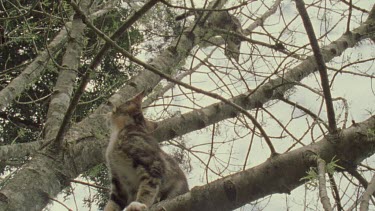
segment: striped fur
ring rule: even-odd
[[[143,97],[143,92],[142,92],[113,111],[111,116],[112,126],[112,132],[109,144],[106,153],[106,158],[111,180],[111,192],[110,199],[105,207],[104,211],[120,211],[127,207],[126,211],[138,211],[145,210],[156,202],[182,194],[188,191],[188,184],[185,176],[175,160],[162,151],[157,141],[149,134],[156,128],[155,124],[146,120],[143,116],[141,108],[141,104]]]

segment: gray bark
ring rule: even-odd
[[[71,30],[69,32],[69,40],[67,44],[66,50],[62,59],[62,63],[57,81],[51,96],[51,100],[49,106],[44,131],[45,129],[44,139],[48,140],[55,139],[63,121],[64,115],[68,109],[71,100],[81,58],[81,53],[83,49],[83,37],[85,26],[82,21],[77,14],[73,17]],[[86,14],[88,10],[89,2],[82,2],[81,6]]]
[[[371,197],[371,196],[375,191],[375,176],[373,176],[366,190],[362,196],[362,197],[360,205],[360,211],[367,211],[369,208],[369,201]]]

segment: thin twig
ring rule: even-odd
[[[174,5],[165,0],[161,0],[159,1],[169,7],[178,9],[182,9],[190,11],[213,11],[217,12],[224,11],[228,11],[237,9],[250,3],[251,2],[256,1],[254,0],[248,0],[241,3],[232,7],[223,9],[217,9],[197,8],[193,8],[181,6]]]
[[[367,189],[368,185],[369,185],[367,181],[357,170],[353,169],[346,169],[350,174],[358,180],[365,189]],[[375,198],[375,193],[373,195]]]
[[[146,100],[142,103],[142,106],[147,107],[159,97],[163,95],[166,92],[175,86],[175,84],[169,82],[168,84],[163,87],[159,90],[155,92],[148,96]],[[208,61],[208,60],[217,48],[214,48],[204,60],[201,60],[198,58],[201,62],[199,64],[192,68],[183,72],[175,77],[176,80],[182,80],[185,76],[190,75],[200,68],[204,63]]]
[[[346,171],[349,173],[359,181],[362,186],[366,189],[367,189],[368,185],[369,185],[367,181],[356,169],[352,168],[346,168]],[[357,205],[359,204],[362,199],[363,195],[360,197],[356,199],[352,206],[347,209],[349,211],[356,209]],[[375,197],[375,193],[371,194]]]
[[[93,187],[99,189],[106,190],[104,191],[109,191],[109,188],[108,188],[101,186],[95,185],[90,183],[84,182],[77,180],[71,179],[73,180],[69,180],[72,182],[84,185]]]
[[[350,31],[350,25],[352,13],[352,9],[353,3],[352,5],[352,0],[350,0],[349,5],[349,13],[347,23],[347,28],[346,33],[349,33]]]
[[[331,186],[331,187],[333,191],[333,195],[336,203],[337,209],[339,211],[343,211],[343,208],[341,204],[341,199],[339,191],[336,183],[334,179],[333,174],[329,173],[328,172],[329,179]]]
[[[48,197],[50,200],[56,202],[61,205],[69,211],[73,211],[73,209],[71,209],[63,203],[51,197]]]
[[[214,155],[213,149],[215,137],[215,130],[216,126],[215,122],[212,126],[211,140],[210,151],[209,157],[207,162],[206,165],[205,171],[206,177],[206,181],[207,185],[209,183],[208,174],[208,168],[211,160]]]
[[[328,130],[329,128],[329,126],[317,115],[308,109],[302,106],[295,102],[293,102],[283,97],[280,97],[279,99],[284,102],[297,108],[301,110],[312,117],[313,119],[318,121],[322,123]]]
[[[243,170],[245,170],[247,166],[248,159],[250,154],[250,152],[252,148],[255,135],[255,126],[253,126],[252,131],[254,131],[251,135],[250,141],[249,144],[247,151],[247,153],[244,161]],[[258,118],[259,109],[258,108],[256,109],[255,118]]]
[[[352,7],[360,11],[365,13],[369,13],[369,11],[365,9],[363,9],[354,5],[351,5]],[[341,2],[343,2],[345,4],[350,6],[351,3],[346,1],[347,0],[341,0]]]

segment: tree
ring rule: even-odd
[[[374,179],[368,182],[374,173],[371,160],[375,147],[375,118],[371,113],[374,97],[370,87],[361,90],[361,96],[348,102],[345,96],[366,81],[370,84],[374,77],[372,66],[375,57],[371,51],[375,37],[375,6],[368,2],[355,3],[351,1],[282,1],[194,1],[190,2],[155,0],[141,2],[95,1],[88,0],[59,2],[45,0],[32,3],[25,1],[12,1],[2,2],[0,37],[1,90],[0,95],[2,145],[0,155],[4,177],[0,191],[0,210],[41,210],[59,193],[80,175],[89,175],[92,180],[104,184],[106,176],[103,157],[110,133],[105,116],[113,108],[144,89],[149,94],[144,104],[151,118],[158,121],[159,126],[153,135],[184,164],[193,171],[199,171],[207,184],[192,188],[189,193],[153,206],[150,210],[160,210],[161,206],[168,210],[232,210],[251,203],[250,207],[267,206],[261,199],[276,193],[289,193],[304,184],[307,192],[318,193],[322,203],[314,203],[315,209],[342,210],[359,206],[363,211],[368,209],[370,197],[374,191]],[[309,199],[306,194],[302,199],[304,208],[310,209]],[[189,135],[199,130],[199,138]],[[353,85],[341,82],[349,78]],[[358,112],[366,112],[366,118]]]

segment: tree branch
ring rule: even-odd
[[[97,66],[99,64],[105,53],[110,47],[108,41],[102,48],[90,64],[83,77],[81,82],[68,107],[58,131],[54,142],[59,146],[61,146],[65,132],[67,131],[69,125],[68,124],[73,114],[78,103],[80,98],[84,92],[85,89],[90,80],[91,73]],[[159,1],[157,0],[151,0],[126,20],[120,28],[112,35],[112,39],[116,39],[122,35],[127,29],[139,19]],[[76,12],[82,19],[86,24],[89,22],[87,17],[83,11],[79,7],[76,3],[70,0],[69,2]]]
[[[164,86],[161,90],[158,90],[147,97],[147,99],[141,104],[145,107],[149,106],[153,102],[158,99],[158,97],[164,96],[163,95],[163,94],[172,88],[177,84],[170,82],[168,84]],[[198,69],[204,64],[204,62],[208,61],[208,60],[214,51],[213,49],[210,54],[202,61],[197,65],[191,69],[184,72],[183,72],[175,77],[175,80],[181,81],[185,76],[190,75],[196,71]]]
[[[341,199],[339,191],[334,178],[333,175],[334,174],[328,173],[329,178],[331,186],[332,190],[333,188],[333,193],[335,201],[337,208],[338,211],[343,211],[343,208],[341,204]]]
[[[345,0],[339,0],[345,4],[358,10],[365,13],[369,13],[369,11],[365,9],[363,9],[354,5],[353,5],[349,2],[348,2]]]
[[[258,18],[245,29],[243,30],[243,34],[246,36],[250,35],[254,29],[258,27],[258,26],[262,26],[266,19],[272,15],[276,12],[278,7],[280,6],[281,2],[281,0],[276,0],[274,4],[260,17]]]
[[[0,146],[0,160],[7,160],[11,158],[19,158],[23,157],[28,156],[36,152],[39,147],[40,147],[41,143],[40,141],[34,141],[36,142],[24,143],[20,143],[8,145]]]
[[[265,131],[255,118],[248,112],[240,106],[215,93],[208,92],[203,90],[187,84],[175,79],[158,69],[153,66],[143,62],[132,55],[127,51],[118,45],[110,38],[97,29],[93,24],[89,22],[84,22],[92,29],[102,38],[108,43],[110,43],[112,47],[118,51],[130,60],[142,66],[146,69],[163,78],[169,81],[194,91],[208,96],[221,101],[227,104],[232,106],[251,120],[254,125],[255,125],[262,135],[271,151],[271,155],[275,155],[276,153],[271,141]],[[77,13],[79,13],[79,7],[74,7]]]
[[[330,162],[335,157],[341,161],[349,161],[357,164],[367,157],[375,153],[375,139],[364,135],[359,137],[358,134],[366,134],[370,128],[375,128],[375,115],[365,121],[357,125],[341,131],[341,141],[337,144],[333,144],[325,138],[313,144],[279,155],[272,157],[265,162],[259,165],[244,171],[236,173],[203,186],[195,187],[189,192],[170,200],[163,201],[151,207],[149,211],[156,211],[163,208],[169,211],[213,210],[222,211],[232,210],[240,207],[245,204],[275,193],[289,193],[294,189],[302,184],[301,178],[305,176],[307,171],[312,167],[316,167],[316,162],[312,162],[311,156],[319,155],[321,159]],[[360,147],[359,151],[353,152],[353,147]]]
[[[327,68],[325,64],[324,58],[320,50],[311,21],[306,10],[305,5],[303,0],[295,0],[297,8],[301,16],[305,28],[310,41],[316,62],[317,67],[320,74],[322,88],[323,88],[324,97],[326,104],[329,128],[331,133],[336,133],[337,131],[336,119],[333,106],[332,98],[330,90],[329,81],[327,73]]]
[[[319,183],[319,193],[321,201],[322,204],[325,211],[332,211],[332,207],[327,193],[326,184],[326,180],[325,176],[326,172],[326,162],[322,159],[321,158],[317,158],[318,179]]]
[[[38,56],[24,69],[22,73],[3,89],[0,92],[0,110],[2,110],[13,102],[14,99],[21,94],[24,90],[35,82],[40,76],[43,72],[50,59],[50,55],[54,55],[58,51],[66,44],[68,38],[67,34],[67,30],[71,29],[71,22],[68,22],[65,27],[64,26],[47,47],[47,50],[40,52]],[[89,16],[93,19],[100,17],[108,12],[113,8],[105,8],[98,11]]]
[[[371,196],[375,191],[375,175],[374,175],[371,180],[366,189],[366,190],[363,195],[362,198],[360,205],[360,211],[367,211],[369,207],[369,201]]]
[[[70,36],[68,42],[65,53],[64,54],[62,60],[61,68],[55,85],[54,90],[51,96],[51,100],[48,108],[47,119],[44,130],[45,133],[43,138],[48,141],[54,139],[56,144],[54,146],[56,150],[60,149],[62,145],[62,140],[56,137],[59,132],[59,128],[66,127],[63,123],[64,115],[67,111],[70,103],[81,59],[81,54],[83,47],[83,38],[85,26],[82,21],[79,15],[75,14],[73,18],[71,30],[68,36]],[[86,13],[89,9],[89,1],[83,1],[81,5]]]

